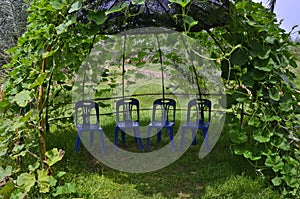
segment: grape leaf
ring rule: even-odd
[[[27,106],[27,105],[32,99],[30,95],[30,91],[24,90],[19,93],[14,96],[13,101],[17,103],[20,107],[23,107]]]
[[[82,7],[82,1],[80,0],[75,2],[71,5],[71,7],[68,12],[69,13],[71,13],[78,10]]]

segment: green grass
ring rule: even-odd
[[[265,198],[263,199],[272,198],[276,199],[281,198],[278,191],[271,188],[267,180],[263,180],[261,176],[257,174],[255,170],[243,157],[234,155],[231,149],[232,146],[225,129],[222,134],[218,142],[211,152],[204,159],[199,159],[198,156],[200,145],[203,141],[202,135],[197,137],[197,145],[191,147],[180,158],[170,165],[157,171],[140,174],[121,172],[111,168],[103,164],[94,158],[82,144],[78,154],[74,152],[76,136],[77,136],[75,128],[57,132],[47,136],[48,149],[55,147],[65,150],[65,158],[55,166],[55,171],[66,171],[67,173],[64,177],[65,182],[74,182],[77,187],[77,194],[74,195],[75,198],[99,199],[104,198],[113,199],[150,198],[154,199],[173,198],[203,198],[207,199],[216,198]],[[107,136],[113,141],[114,134],[115,120],[114,115],[110,115],[106,116],[102,115],[100,119],[102,128]],[[148,82],[148,87],[133,84],[132,90],[137,94],[161,92],[161,87],[157,84]],[[139,152],[137,144],[132,137],[126,135],[126,143],[122,144],[119,140],[119,146],[124,149],[130,151]],[[158,96],[137,96],[142,108],[147,109],[152,107],[152,103]],[[168,138],[167,133],[163,133],[162,143],[157,144],[155,138],[151,138],[150,150],[157,150],[168,143]],[[149,123],[151,115],[149,111],[143,110],[140,117],[142,126]],[[112,105],[104,108],[102,106],[100,111],[111,112],[115,109]],[[142,143],[145,147],[145,138]],[[179,112],[176,117],[180,119]],[[112,103],[110,100],[104,103]],[[70,198],[69,195],[64,198]],[[187,108],[185,107],[176,107],[179,108]]]
[[[75,183],[77,187],[77,192],[76,197],[83,198],[107,198],[111,199],[116,198],[120,198],[124,199],[129,198],[228,198],[281,198],[276,190],[272,190],[269,184],[260,177],[256,175],[255,171],[246,160],[241,157],[232,154],[230,142],[224,132],[214,149],[203,159],[198,158],[199,147],[202,140],[199,135],[198,144],[191,147],[185,154],[172,164],[155,172],[136,174],[117,171],[106,166],[92,157],[82,144],[80,150],[76,155],[74,151],[76,135],[76,130],[70,130],[53,134],[47,138],[49,148],[55,147],[64,149],[66,151],[65,156],[61,162],[55,167],[56,171],[62,170],[68,172],[64,177],[66,181]],[[134,139],[127,139],[125,146],[120,147],[138,148]],[[111,130],[113,135],[113,123],[104,127]],[[167,137],[165,133],[162,137]],[[150,143],[155,145],[154,141]]]

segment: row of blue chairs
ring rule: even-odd
[[[119,131],[121,131],[121,139],[124,144],[125,142],[125,131],[129,129],[133,130],[135,139],[138,144],[139,150],[143,151],[142,140],[140,134],[140,114],[139,101],[134,98],[124,98],[117,101],[116,106],[116,123],[114,141],[116,147],[118,144]],[[75,103],[75,120],[78,133],[76,143],[75,152],[78,152],[80,146],[81,138],[83,132],[90,132],[90,144],[93,144],[94,136],[94,132],[99,132],[101,149],[104,153],[103,131],[100,125],[99,112],[99,108],[98,103],[91,100],[85,100]],[[194,138],[191,144],[196,144],[196,138],[197,130],[200,129],[203,133],[204,139],[206,146],[206,151],[210,150],[207,133],[210,125],[211,113],[211,101],[207,99],[192,99],[188,104],[186,123],[183,125],[182,130],[181,149],[185,148],[184,147],[185,132],[190,129]],[[148,134],[146,140],[146,151],[149,151],[150,140],[152,129],[156,129],[157,135],[157,141],[160,142],[161,140],[162,129],[167,129],[171,145],[171,150],[175,151],[173,136],[173,128],[175,123],[176,107],[176,102],[172,99],[156,99],[153,104],[152,119],[148,127]],[[92,121],[91,118],[96,115],[96,120]],[[205,118],[205,110],[208,114]]]

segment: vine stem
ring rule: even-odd
[[[39,128],[41,143],[42,150],[43,160],[46,160],[47,159],[46,154],[46,142],[44,128],[44,122],[42,118],[43,106],[43,85],[40,85],[39,90],[38,101],[39,119]],[[42,61],[42,65],[41,74],[45,73],[45,69],[47,60],[47,58],[44,58]],[[47,52],[49,52],[51,50],[51,46],[48,46],[47,48]]]
[[[223,48],[220,43],[215,37],[210,30],[206,30],[206,31],[218,46],[224,55],[226,54],[226,52]]]
[[[46,123],[45,133],[50,133],[49,120],[49,97],[51,88],[51,84],[53,76],[53,69],[52,69],[48,83],[46,97],[45,102],[46,106],[45,115],[45,125]],[[54,64],[53,67],[54,69]]]

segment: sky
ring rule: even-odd
[[[293,32],[297,32],[300,31],[300,4],[300,0],[277,0],[276,3],[275,8],[275,12],[279,22],[282,18],[283,20],[283,21],[281,25],[281,28],[285,29],[289,33],[294,25],[299,25]],[[255,2],[261,2],[266,6],[268,1],[266,0],[252,0]],[[298,33],[295,33],[291,36],[295,37]]]

